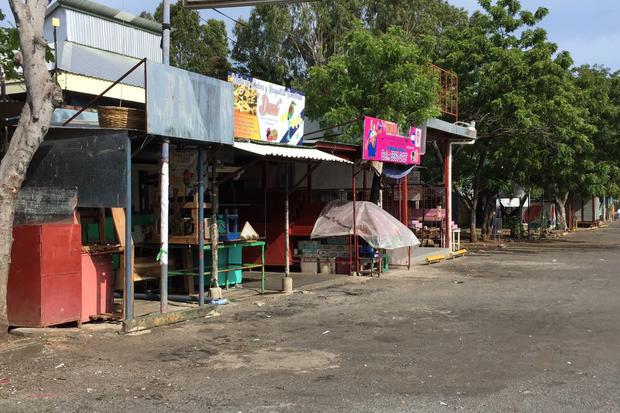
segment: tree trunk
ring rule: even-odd
[[[495,199],[493,196],[487,195],[485,198],[483,205],[483,221],[481,226],[482,240],[487,242],[492,236],[492,219],[494,208],[494,203]]]
[[[8,150],[0,162],[0,340],[6,339],[8,329],[7,306],[7,288],[11,254],[13,222],[15,202],[33,156],[47,133],[54,107],[54,99],[59,96],[60,90],[48,72],[45,56],[47,44],[43,36],[43,26],[47,2],[42,0],[25,2],[16,0],[11,0],[10,4],[16,23],[20,39],[20,59],[27,92],[26,99],[19,122],[9,144]]]
[[[554,203],[557,209],[557,218],[558,228],[561,230],[567,230],[566,207],[566,203],[568,198],[569,192],[563,192],[565,193],[556,194],[554,197]]]
[[[476,217],[477,207],[479,195],[476,193],[473,194],[470,211],[470,242],[477,242],[478,239],[476,231]]]
[[[470,242],[477,242],[476,225],[476,213],[480,192],[481,194],[481,177],[485,162],[487,154],[487,149],[484,145],[480,148],[480,152],[473,182],[473,191],[471,207],[470,212]]]

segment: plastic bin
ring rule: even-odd
[[[348,257],[337,257],[335,260],[336,274],[350,274],[351,272],[351,266]]]

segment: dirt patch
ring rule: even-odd
[[[248,352],[243,354],[221,353],[208,359],[208,363],[212,369],[226,370],[231,369],[249,368],[260,370],[289,370],[293,371],[310,370],[322,370],[339,367],[335,364],[338,359],[338,354],[320,350],[303,350],[284,348],[276,348],[272,350],[263,349],[253,352]]]

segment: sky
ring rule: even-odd
[[[620,0],[521,0],[523,7],[532,11],[541,6],[547,7],[551,11],[541,24],[547,31],[549,39],[558,44],[560,50],[566,50],[571,53],[576,65],[587,64],[602,64],[614,70],[620,70]],[[101,3],[137,14],[144,10],[154,10],[160,0],[97,0]],[[234,18],[247,17],[250,12],[250,7],[242,8],[224,8],[219,10]],[[469,11],[474,11],[478,7],[477,0],[447,0],[453,5],[464,8]],[[224,19],[230,31],[234,23],[213,11],[201,11],[201,15],[205,18]],[[0,9],[10,16],[7,0],[0,0]]]

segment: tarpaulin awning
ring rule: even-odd
[[[393,216],[372,202],[355,202],[356,212],[356,231],[371,247],[391,250],[404,247],[420,245],[419,241],[412,231]],[[343,236],[353,235],[353,202],[345,201],[333,201],[324,208],[316,222],[311,235],[311,239]]]
[[[265,144],[241,141],[234,141],[233,148],[263,156],[286,158],[309,160],[335,162],[352,164],[352,162],[328,153],[312,148],[288,145],[288,146],[283,145]]]
[[[416,165],[407,165],[386,163],[383,166],[382,174],[387,177],[395,179],[400,179],[404,177],[409,175],[412,170],[418,166]]]

